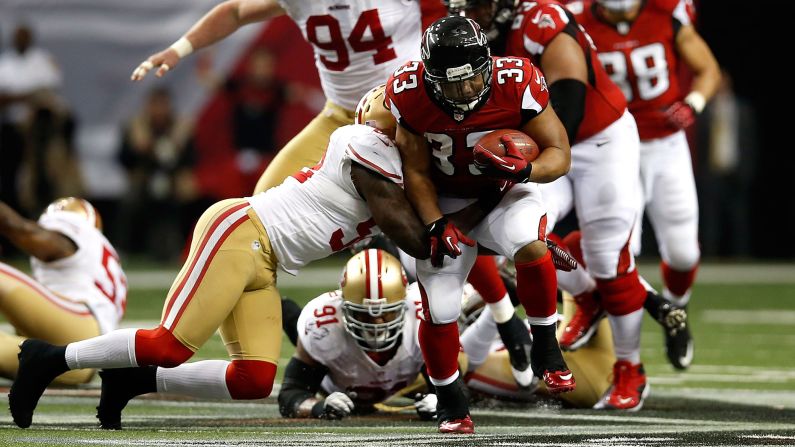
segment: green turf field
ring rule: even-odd
[[[96,428],[94,413],[98,395],[97,384],[81,389],[54,390],[42,399],[30,430],[16,429],[7,412],[0,414],[0,445],[30,446],[77,445],[145,445],[172,446],[232,445],[325,446],[472,445],[603,446],[752,445],[795,445],[795,278],[766,277],[767,269],[744,277],[718,267],[712,278],[697,285],[690,310],[696,346],[694,366],[685,373],[676,372],[665,360],[660,330],[648,317],[644,323],[642,354],[653,392],[641,412],[633,414],[561,409],[554,401],[522,405],[481,401],[472,408],[477,435],[453,437],[436,435],[433,423],[419,422],[410,412],[351,418],[341,422],[280,419],[274,398],[252,403],[203,402],[162,397],[137,399],[124,414],[125,431],[107,433]],[[153,326],[159,317],[166,285],[141,287],[141,280],[132,281],[126,324]],[[303,303],[326,289],[323,281],[287,281],[281,292]],[[197,358],[225,358],[226,354],[217,335],[197,354]],[[293,350],[285,339],[282,354],[282,367]],[[326,265],[326,276],[334,274],[334,263]]]

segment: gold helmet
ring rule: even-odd
[[[347,262],[340,285],[343,297],[342,312],[345,329],[356,341],[363,350],[371,352],[382,352],[394,347],[401,335],[406,311],[405,300],[407,279],[400,262],[393,256],[384,251],[376,249],[367,249],[355,255]]]
[[[383,83],[369,91],[360,101],[357,106],[355,114],[355,124],[361,124],[370,126],[375,128],[386,134],[389,138],[394,139],[396,132],[397,124],[396,120],[389,109],[384,105],[385,95],[385,85]]]
[[[78,214],[100,231],[103,229],[102,220],[98,211],[85,199],[74,197],[67,197],[63,198],[59,198],[48,205],[43,214],[47,214],[57,212],[69,212]]]

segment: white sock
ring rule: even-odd
[[[201,398],[218,399],[231,399],[226,382],[226,371],[231,362],[222,360],[207,360],[195,362],[186,363],[173,368],[157,368],[156,376],[157,392],[178,394]]]
[[[474,323],[467,328],[460,337],[461,346],[466,354],[469,362],[468,369],[471,372],[484,363],[490,351],[491,345],[498,335],[497,324],[491,313],[490,307],[486,306]]]
[[[630,362],[634,365],[640,363],[640,342],[641,326],[644,309],[642,308],[631,313],[620,316],[608,315],[612,331],[616,358],[619,360],[625,360]]]
[[[579,265],[577,269],[568,272],[557,270],[557,278],[559,287],[574,296],[579,295],[585,292],[596,290],[596,282],[582,265]]]
[[[135,355],[135,335],[138,329],[119,329],[100,336],[68,344],[65,353],[65,359],[69,369],[96,368],[113,368],[134,367],[138,366]]]
[[[492,316],[496,323],[503,323],[511,319],[516,312],[508,294],[506,293],[500,300],[495,303],[487,303],[487,308],[490,309]]]
[[[690,288],[684,295],[680,296],[676,295],[671,292],[666,288],[663,288],[663,292],[662,295],[676,306],[680,307],[684,307],[689,303],[691,294]]]
[[[431,382],[434,386],[443,386],[448,385],[455,381],[459,376],[459,372],[457,369],[452,376],[444,379],[436,379],[432,377],[428,376]]]

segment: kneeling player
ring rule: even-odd
[[[102,222],[99,214],[89,202],[79,198],[70,197],[57,200],[48,206],[37,222],[25,219],[0,201],[0,233],[22,251],[31,256],[32,277],[0,261],[0,313],[11,323],[18,335],[0,332],[0,376],[13,379],[17,374],[19,344],[29,337],[38,338],[52,343],[63,344],[90,338],[115,330],[125,311],[127,287],[125,277],[115,250],[102,233]],[[56,378],[57,383],[71,385],[89,382],[95,373],[91,368],[71,371]]]

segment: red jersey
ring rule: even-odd
[[[419,135],[425,135],[432,153],[433,161],[431,177],[439,195],[457,197],[479,197],[486,182],[491,182],[475,167],[472,150],[477,141],[484,135],[496,129],[521,129],[525,123],[542,112],[548,106],[549,94],[543,74],[527,58],[492,58],[492,80],[488,99],[480,108],[454,118],[444,111],[432,98],[423,80],[424,64],[419,61],[409,62],[395,72],[387,82],[385,104],[403,127]]]
[[[536,65],[540,65],[541,57],[547,45],[561,33],[568,34],[578,42],[585,56],[588,79],[586,86],[585,108],[583,118],[579,126],[576,138],[579,142],[586,139],[606,128],[622,116],[627,107],[627,103],[621,91],[611,80],[598,58],[595,47],[587,33],[579,26],[571,12],[555,0],[527,1],[519,5],[506,45],[506,54],[530,58]]]
[[[676,35],[681,27],[693,23],[694,9],[691,0],[647,0],[635,21],[630,24],[612,25],[602,20],[595,10],[596,4],[591,0],[572,2],[567,6],[593,39],[598,51],[599,58],[615,83],[621,88],[629,103],[629,109],[637,121],[641,140],[661,138],[680,130],[667,122],[664,111],[671,105],[683,98],[678,79],[679,60],[675,47]]]

